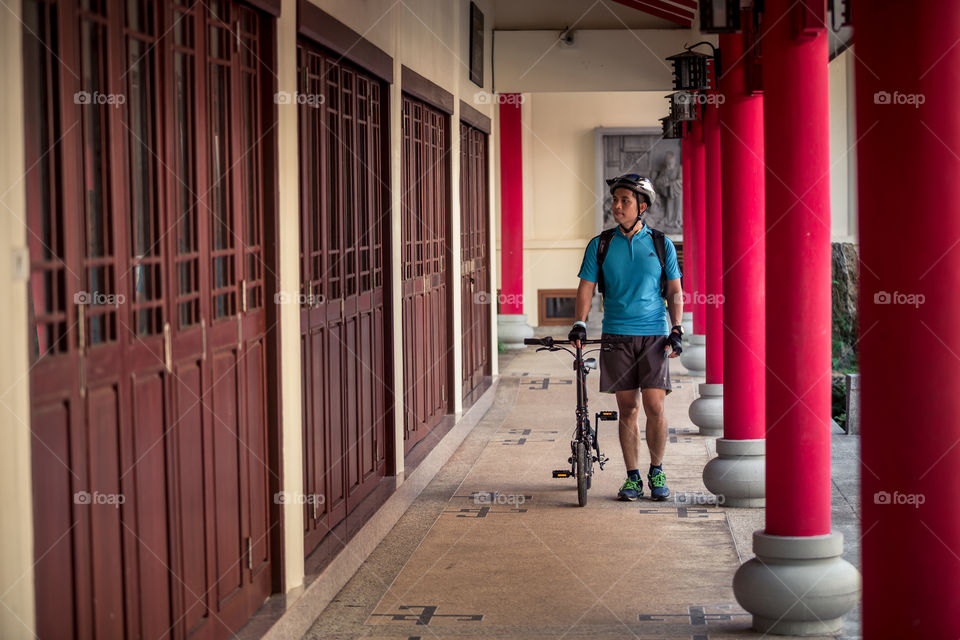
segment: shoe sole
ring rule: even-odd
[[[631,497],[620,494],[618,494],[618,500],[621,501],[635,501],[640,497],[642,497],[642,494],[637,496],[636,498],[631,498]]]

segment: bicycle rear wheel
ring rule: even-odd
[[[588,453],[583,442],[577,442],[576,447],[576,471],[579,506],[584,507],[587,503],[587,492],[589,488],[589,483],[590,477],[587,470]]]

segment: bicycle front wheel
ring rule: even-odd
[[[576,443],[576,471],[579,507],[584,507],[587,503],[587,492],[589,488],[590,477],[587,470],[588,453],[583,442]]]

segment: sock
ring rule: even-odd
[[[659,465],[655,466],[651,464],[649,470],[648,475],[654,475],[656,470],[656,472],[661,472],[662,470],[662,463]]]
[[[639,481],[641,477],[640,476],[639,469],[636,469],[632,470],[628,470],[628,478],[635,481]]]

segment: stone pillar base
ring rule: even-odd
[[[765,439],[736,440],[720,438],[716,440],[717,457],[709,461],[705,466],[702,474],[704,484],[709,491],[717,496],[717,505],[729,507],[740,507],[761,508],[765,506]]]
[[[818,536],[773,536],[757,530],[753,538],[753,547],[756,557],[740,566],[734,577],[733,586],[735,597],[741,606],[753,615],[753,628],[764,633],[805,636],[832,635],[840,632],[843,616],[855,606],[859,598],[862,578],[856,568],[842,559],[843,535],[837,532]]]
[[[719,436],[723,434],[723,384],[707,383],[700,383],[699,388],[699,397],[692,402],[688,410],[688,415],[693,424],[699,427],[700,435]]]
[[[498,335],[500,340],[506,349],[517,349],[524,348],[523,340],[526,338],[534,337],[534,329],[527,324],[527,319],[525,314],[498,314]]]
[[[689,338],[689,343],[683,350],[680,356],[681,363],[688,371],[691,376],[704,376],[706,365],[706,336],[699,334],[692,334]]]

